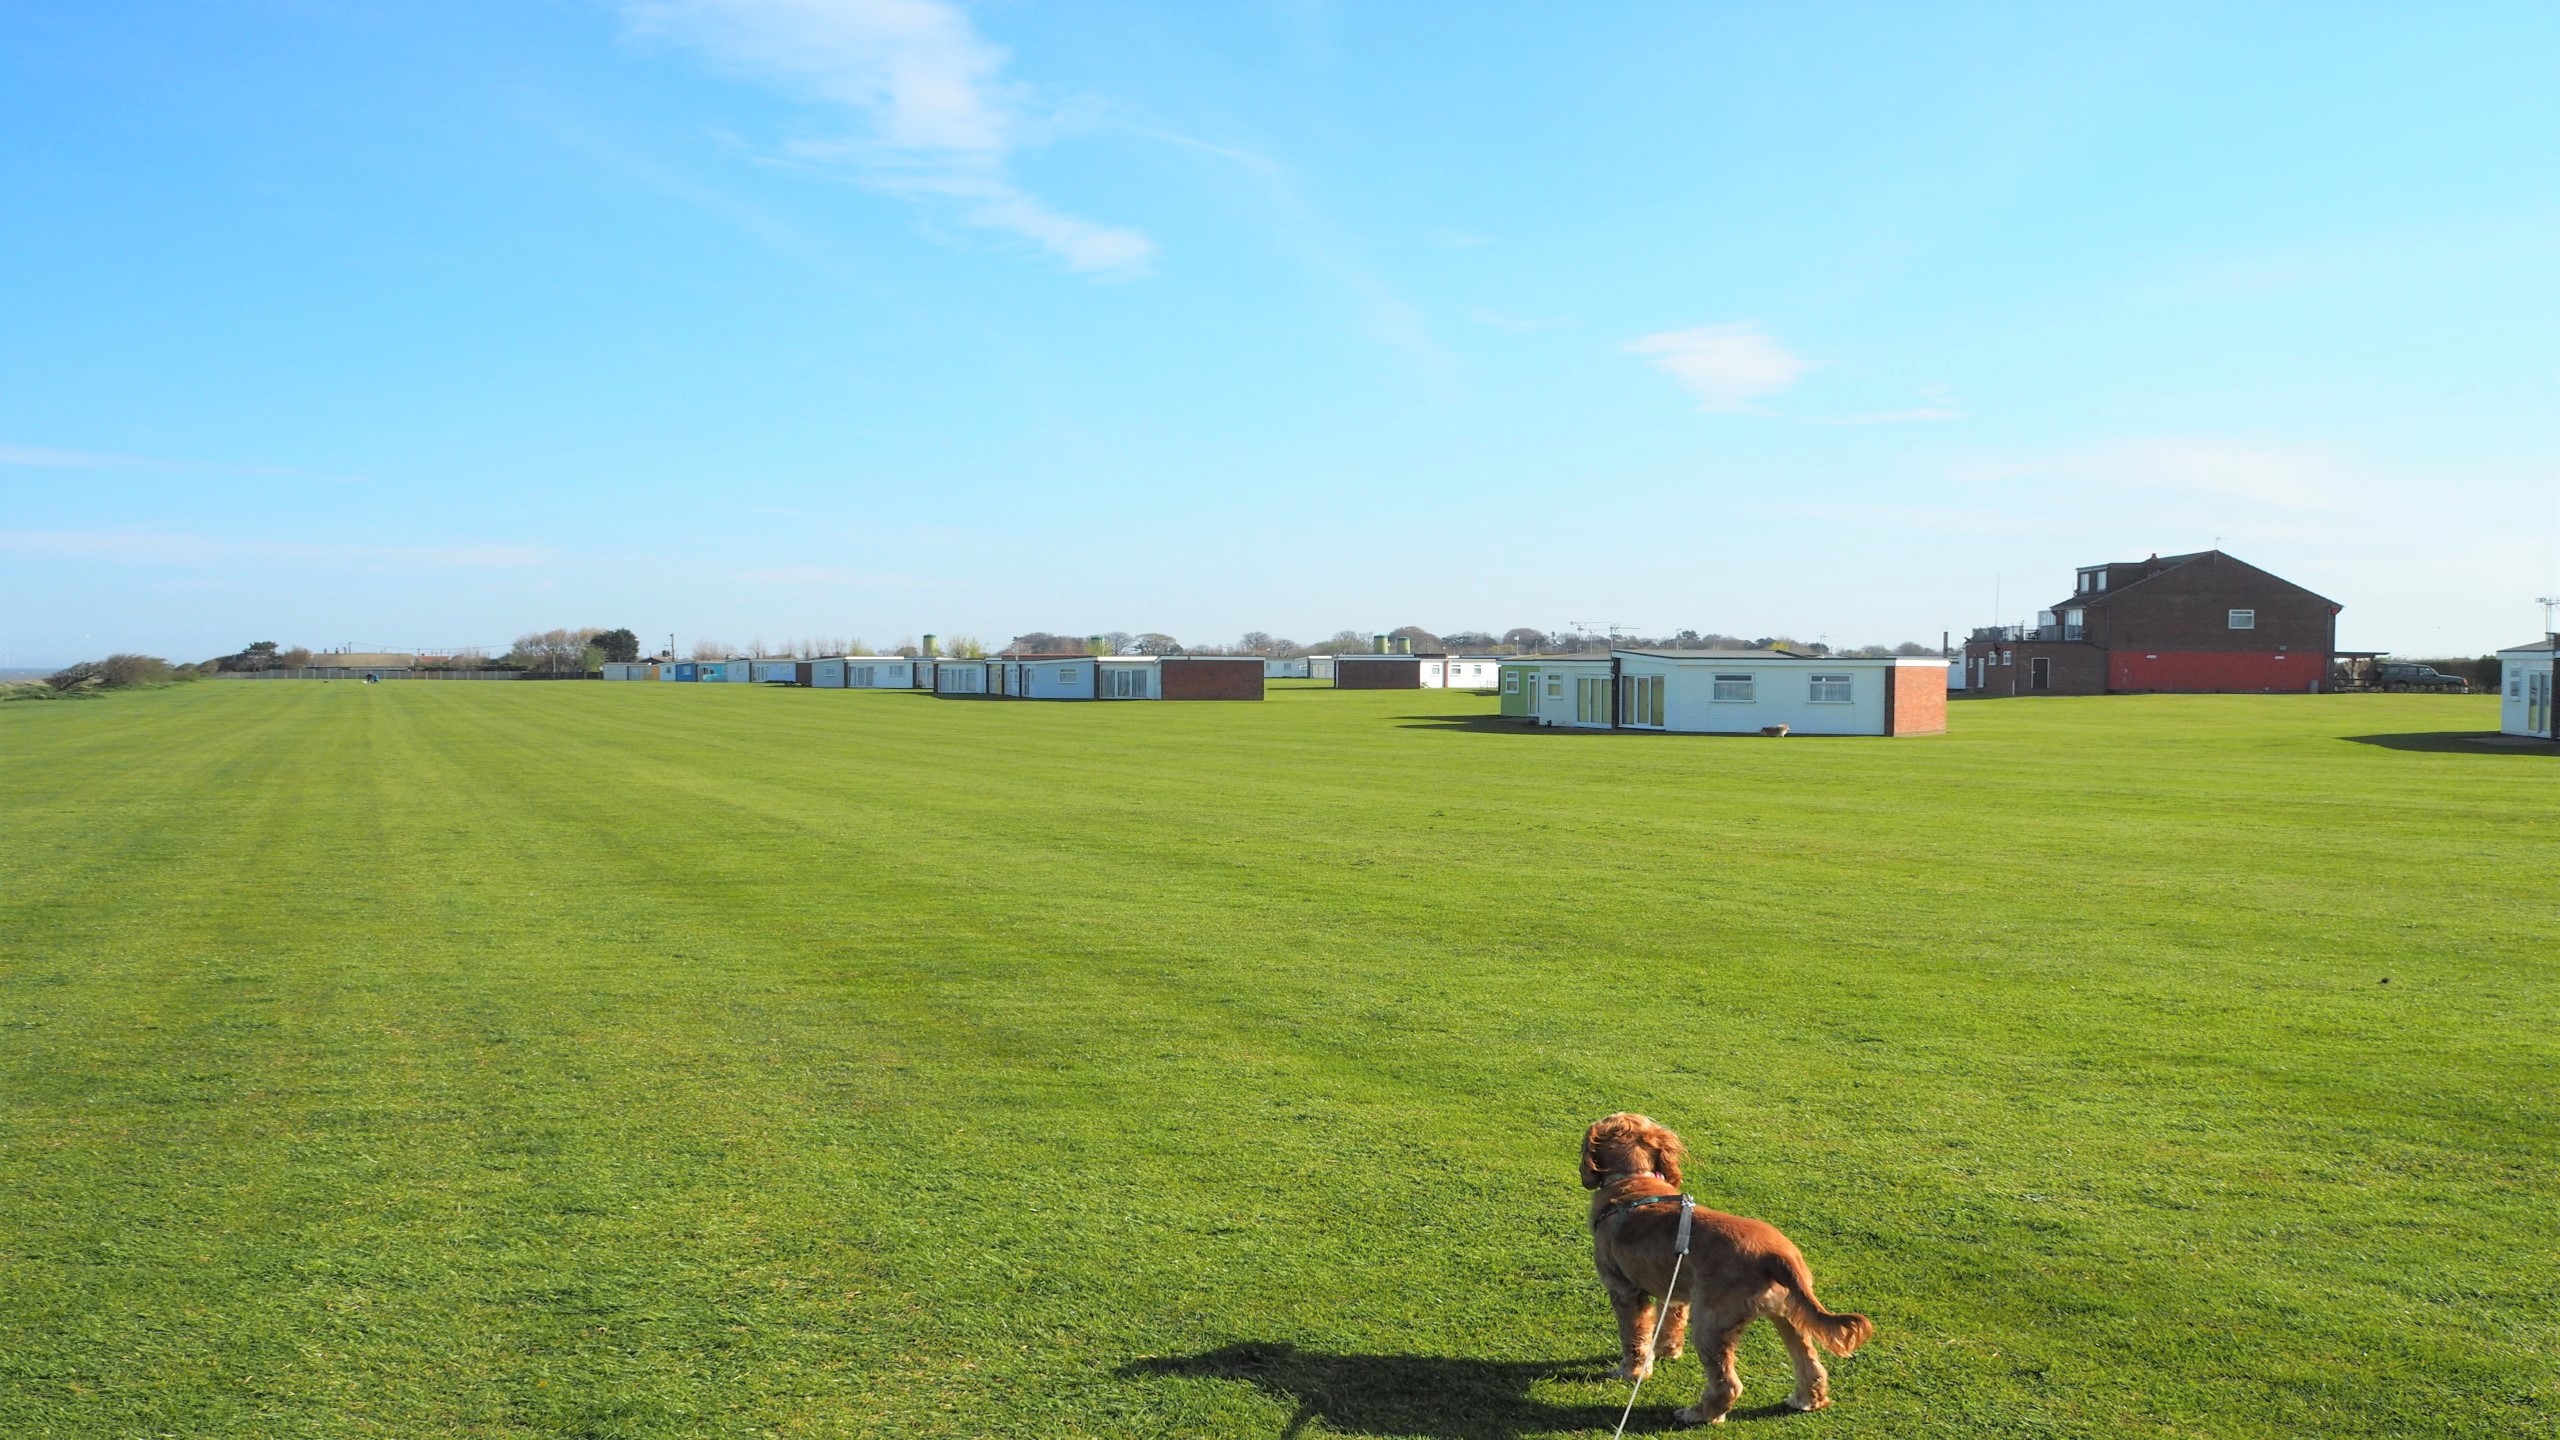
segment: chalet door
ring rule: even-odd
[[[2526,675],[2526,732],[2548,736],[2553,734],[2553,693],[2554,672],[2549,670],[2535,670]]]
[[[2031,688],[2036,691],[2046,691],[2050,689],[2050,662],[2048,657],[2034,657],[2031,662],[2032,671]]]

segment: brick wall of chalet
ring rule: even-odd
[[[1888,671],[1889,700],[1885,734],[1893,736],[1940,734],[1947,729],[1947,671],[1943,665],[1896,666]]]
[[[1337,689],[1420,689],[1420,661],[1412,657],[1381,657],[1374,659],[1345,656],[1337,659],[1335,671]]]
[[[1168,657],[1160,662],[1161,699],[1170,700],[1263,700],[1265,692],[1264,665],[1260,657]]]

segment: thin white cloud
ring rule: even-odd
[[[733,579],[742,583],[800,587],[904,589],[933,588],[935,583],[896,573],[857,571],[840,567],[817,565],[787,565],[734,572]]]
[[[363,483],[348,477],[329,475],[287,466],[219,463],[0,444],[0,467],[89,471],[144,471],[204,475],[315,480],[336,483]]]
[[[1931,405],[1839,417],[1826,422],[1834,425],[1857,426],[1885,424],[1942,422],[1963,419],[1964,412],[1952,406]]]
[[[558,557],[546,548],[515,545],[397,545],[249,540],[157,531],[0,531],[0,553],[136,564],[200,564],[242,559],[357,563],[456,569],[510,569],[551,565]]]
[[[1006,171],[1011,155],[1042,137],[1024,86],[1005,77],[1007,53],[980,35],[965,13],[945,0],[625,0],[624,13],[632,33],[692,48],[727,70],[860,115],[866,129],[849,139],[794,143],[786,153],[802,163],[843,168],[870,188],[923,204],[960,225],[1013,236],[1039,246],[1074,271],[1105,278],[1141,275],[1157,252],[1153,241],[1137,230],[1063,213],[1016,183]]]
[[[2017,482],[2068,487],[2074,493],[2098,495],[2142,491],[2178,491],[2293,510],[2331,510],[2345,507],[2367,487],[2364,478],[2330,452],[2318,447],[2209,436],[2164,436],[2113,440],[2066,450],[1972,461],[1953,467],[1950,478],[1964,484],[1987,485]]]
[[[35,447],[0,445],[0,466],[58,469],[93,469],[108,468],[123,462],[116,456]]]
[[[1696,394],[1705,413],[1728,413],[1752,410],[1757,401],[1792,387],[1813,365],[1785,348],[1754,323],[1741,322],[1648,334],[1624,345],[1625,352],[1641,356]]]

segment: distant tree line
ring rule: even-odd
[[[208,666],[175,664],[161,657],[119,652],[100,660],[76,663],[39,680],[0,684],[0,701],[74,698],[110,691],[149,688],[190,681],[210,672]]]
[[[1415,625],[1382,632],[1342,631],[1310,645],[1259,631],[1248,632],[1236,641],[1186,646],[1169,634],[1112,632],[1080,636],[1038,630],[1017,635],[1004,647],[1007,654],[1177,655],[1182,654],[1256,655],[1269,659],[1292,659],[1315,654],[1363,653],[1374,649],[1374,636],[1381,632],[1418,653],[1511,654],[1572,654],[1604,652],[1612,648],[1713,650],[1788,649],[1807,654],[1838,654],[1847,656],[1936,655],[1939,647],[1914,641],[1836,649],[1822,642],[1803,643],[1783,635],[1752,638],[1684,629],[1667,636],[1612,635],[1518,627],[1499,633],[1459,630],[1440,635]]]

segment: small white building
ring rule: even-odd
[[[1527,657],[1506,661],[1500,666],[1499,713],[1544,725],[1574,728],[1613,728],[1614,665],[1606,656]]]
[[[2501,666],[2501,733],[2508,735],[2560,740],[2560,672],[2560,633],[2531,644],[2497,651]]]
[[[899,656],[855,655],[808,661],[808,683],[814,688],[883,689],[908,689],[917,687],[915,673],[918,662]]]
[[[1418,657],[1420,688],[1494,690],[1499,683],[1502,658],[1488,656],[1426,655]]]
[[[1302,657],[1294,659],[1269,659],[1265,661],[1264,673],[1266,679],[1314,679],[1310,658]]]
[[[1264,692],[1263,661],[1253,656],[1014,656],[974,662],[941,662],[939,669],[949,675],[933,686],[938,695],[1003,697],[1042,700],[1260,700]]]
[[[1737,734],[1783,731],[1790,734],[1892,736],[1944,733],[1949,665],[1938,657],[1837,657],[1773,651],[1616,651],[1605,657],[1567,657],[1506,662],[1503,666],[1501,711],[1548,727]]]
[[[942,696],[983,696],[991,693],[989,671],[995,667],[993,661],[940,658],[933,663],[932,687],[935,694]]]

